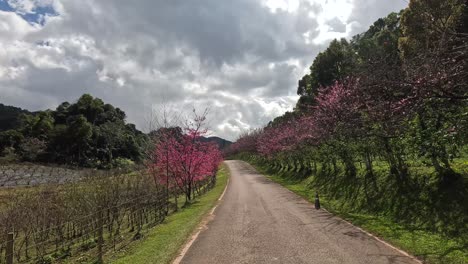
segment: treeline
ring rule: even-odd
[[[137,129],[134,125],[125,122],[126,115],[122,110],[104,102],[98,98],[94,98],[90,95],[84,94],[74,103],[63,102],[54,110],[41,111],[30,113],[23,111],[12,111],[14,108],[2,107],[9,112],[3,115],[8,117],[8,122],[16,123],[2,126],[10,128],[0,132],[0,152],[4,160],[11,161],[19,160],[23,161],[53,163],[99,168],[108,168],[124,166],[143,160],[149,137]],[[16,112],[16,120],[13,118]]]
[[[399,219],[407,219],[411,222],[424,222],[425,227],[460,234],[466,231],[467,211],[466,195],[468,119],[468,3],[464,0],[435,1],[422,0],[411,0],[407,9],[378,20],[365,32],[355,36],[349,41],[344,39],[332,41],[328,48],[317,56],[310,68],[310,73],[304,76],[298,83],[299,100],[294,111],[277,118],[263,128],[242,135],[230,149],[227,154],[253,158],[275,170],[290,171],[294,168],[296,176],[315,175],[315,188],[326,187],[330,196],[355,202],[354,206],[389,214]]]

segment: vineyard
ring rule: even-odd
[[[141,172],[124,173],[119,171],[109,172],[96,172],[92,175],[78,175],[62,169],[55,169],[49,178],[33,181],[33,179],[39,179],[39,172],[46,173],[44,167],[29,167],[22,170],[27,171],[20,180],[19,168],[8,167],[3,169],[2,174],[19,183],[27,183],[27,179],[31,179],[28,184],[16,184],[20,185],[32,185],[31,182],[49,182],[43,185],[27,188],[20,187],[3,189],[0,216],[0,233],[5,234],[9,233],[13,235],[14,248],[12,256],[15,263],[49,263],[66,260],[73,263],[102,262],[104,254],[111,254],[143,236],[145,230],[162,222],[166,216],[178,209],[178,198],[183,194],[174,187],[157,184],[153,175]],[[214,186],[215,177],[208,177],[195,183],[193,192],[194,196],[201,195]],[[8,236],[1,236],[0,241],[1,264],[9,257],[7,252]],[[58,178],[58,172],[64,172],[63,178],[67,180],[52,181]],[[60,185],[55,183],[66,183]]]

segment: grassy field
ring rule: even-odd
[[[143,240],[138,242],[133,243],[125,249],[112,256],[107,257],[107,262],[114,263],[169,263],[174,259],[181,248],[202,220],[203,218],[217,202],[219,197],[225,188],[228,180],[229,174],[228,168],[223,164],[218,172],[216,186],[206,194],[202,196],[188,206],[182,207],[178,212],[171,215],[162,223],[146,234]]]
[[[418,229],[407,225],[399,224],[386,217],[368,213],[353,213],[348,211],[346,207],[339,206],[342,201],[336,200],[328,200],[325,196],[321,196],[321,202],[322,206],[333,213],[345,219],[377,236],[417,257],[426,263],[437,264],[464,264],[468,263],[468,244],[462,239],[448,238],[441,234],[435,233],[422,229]],[[311,177],[301,180],[286,177],[279,175],[268,173],[267,169],[260,166],[256,166],[257,169],[268,176],[272,180],[280,184],[309,201],[313,202],[316,194],[311,190],[310,185]]]

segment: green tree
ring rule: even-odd
[[[67,142],[71,145],[72,155],[79,164],[83,165],[87,165],[88,161],[88,154],[90,147],[91,140],[92,134],[92,126],[83,115],[69,117],[67,121],[68,125],[67,134],[69,137],[70,142]]]
[[[68,128],[67,124],[57,124],[51,132],[50,137],[48,144],[47,155],[47,160],[50,161],[60,163],[69,163],[72,159],[71,144],[70,144],[73,140],[68,133]]]
[[[6,148],[12,148],[16,149],[20,143],[21,143],[24,138],[24,137],[21,132],[20,132],[16,130],[6,130],[8,131],[4,131],[0,132],[0,152],[1,152]]]
[[[336,81],[349,76],[352,72],[355,62],[356,57],[352,47],[346,39],[342,39],[340,40],[333,40],[325,51],[318,54],[310,68],[310,77],[308,81],[310,82],[308,87],[307,94],[316,94],[319,87],[323,87],[331,85]]]
[[[37,113],[33,114],[23,114],[21,117],[21,125],[20,129],[24,136],[30,137],[34,137],[38,138],[42,140],[47,140],[48,135],[53,128],[54,124],[54,119],[50,110],[46,111],[41,111]]]
[[[421,50],[431,50],[445,44],[444,41],[447,36],[455,34],[458,30],[462,30],[466,32],[467,14],[467,5],[466,0],[411,0],[408,8],[403,12],[401,25],[404,37],[401,38],[399,45],[404,57],[409,57],[418,56]]]
[[[96,122],[97,126],[103,124],[107,122],[118,122],[118,121],[122,122],[124,121],[126,116],[124,112],[120,109],[113,106],[109,104],[105,104],[103,107],[103,112],[98,115]]]
[[[314,103],[313,97],[318,94],[318,88],[329,86],[335,82],[351,75],[356,64],[356,55],[350,43],[345,39],[338,40],[334,39],[326,50],[318,54],[310,68],[310,74],[305,75],[298,83],[297,94],[302,96],[296,108],[303,109],[305,105]]]
[[[104,103],[100,98],[95,98],[88,94],[85,94],[80,97],[76,103],[71,105],[69,108],[70,115],[83,115],[89,123],[94,124],[96,123],[98,116],[104,112]]]
[[[352,38],[351,44],[356,53],[359,67],[361,69],[368,70],[372,68],[371,70],[375,71],[375,64],[384,64],[399,68],[401,65],[399,57],[400,57],[400,53],[398,49],[398,42],[401,37],[401,30],[400,26],[401,12],[399,13],[390,13],[387,17],[378,19],[366,32],[357,35]],[[387,66],[385,70],[389,70]]]
[[[53,117],[54,117],[56,124],[66,124],[66,120],[69,114],[69,110],[70,104],[69,102],[64,102],[60,104],[53,113]]]

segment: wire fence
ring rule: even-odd
[[[0,200],[0,235],[0,263],[52,263],[65,261],[70,262],[89,262],[102,263],[104,255],[109,254],[144,236],[144,231],[163,222],[166,216],[177,210],[182,194],[176,186],[168,187],[157,183],[152,175],[144,173],[129,173],[123,174],[107,173],[109,174],[83,178],[78,182],[74,182],[58,185],[46,185],[33,188],[19,188],[10,192]],[[210,177],[202,181],[197,182],[194,191],[194,195],[200,195],[212,188],[215,184],[215,177]]]

